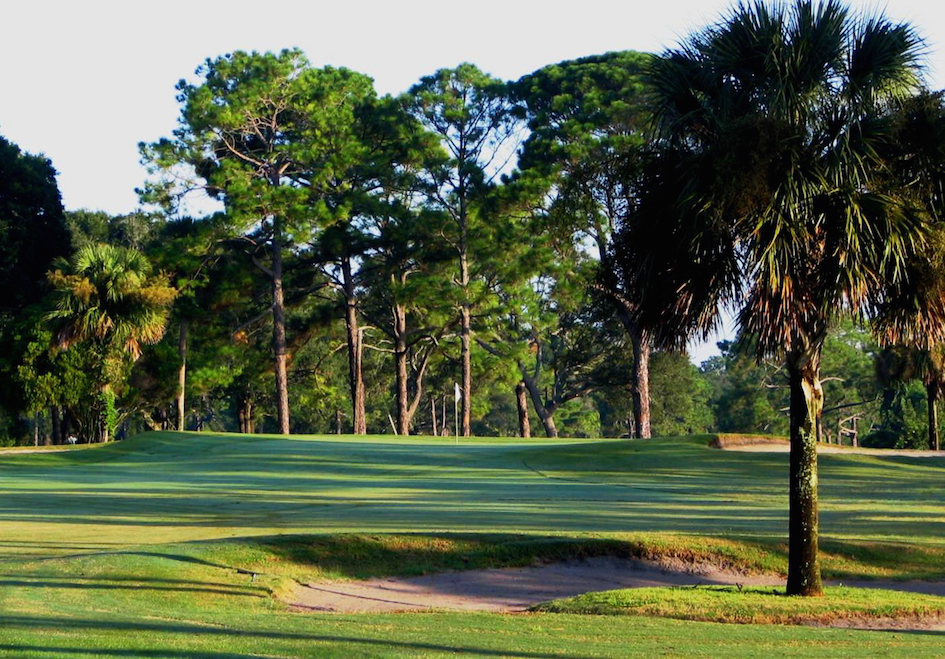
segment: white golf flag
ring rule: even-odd
[[[461,400],[461,392],[459,384],[454,382],[454,400],[457,402]]]

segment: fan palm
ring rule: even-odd
[[[931,220],[932,230],[923,253],[912,259],[906,266],[911,273],[890,291],[874,323],[880,331],[881,338],[891,346],[884,354],[902,356],[900,373],[883,373],[901,379],[920,378],[926,388],[928,407],[928,441],[930,450],[938,450],[939,444],[937,402],[945,386],[945,343],[930,340],[930,330],[945,313],[945,226],[942,221],[945,216],[945,96],[941,92],[920,94],[899,105],[893,117],[893,138],[883,157],[890,163],[889,178]]]
[[[836,0],[818,3],[801,0],[790,5],[757,3],[737,6],[721,23],[695,35],[654,63],[648,79],[653,87],[659,151],[652,164],[640,212],[616,240],[622,272],[644,294],[640,322],[653,329],[659,344],[676,345],[696,331],[706,333],[717,324],[720,305],[735,308],[741,329],[760,356],[784,355],[791,393],[790,534],[788,594],[822,594],[818,557],[817,430],[824,399],[819,379],[821,351],[830,322],[841,312],[872,316],[883,305],[890,286],[909,276],[905,264],[922,249],[927,231],[922,217],[876,181],[885,164],[878,155],[887,136],[891,104],[912,93],[919,85],[921,42],[909,25],[892,23],[883,17],[855,18]]]
[[[164,274],[152,274],[148,259],[137,250],[104,244],[91,244],[81,248],[69,261],[59,259],[47,277],[53,287],[54,307],[47,317],[56,327],[56,347],[66,349],[80,343],[85,345],[100,361],[95,377],[102,399],[114,398],[111,390],[121,365],[130,358],[132,362],[140,356],[143,345],[156,343],[162,338],[176,292]],[[97,433],[102,442],[108,440],[110,424],[105,421],[106,409],[101,409]]]
[[[927,394],[927,438],[929,450],[940,450],[937,403],[945,387],[945,344],[937,343],[925,348],[919,348],[900,345],[889,346],[876,356],[875,370],[878,381],[884,386],[889,387],[903,384],[916,379],[921,380]]]

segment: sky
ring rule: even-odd
[[[716,21],[732,3],[728,0],[601,1],[482,0],[452,3],[421,0],[381,0],[249,2],[242,0],[166,0],[159,2],[84,0],[57,1],[4,2],[0,58],[0,134],[30,153],[44,153],[54,164],[66,209],[98,209],[119,215],[137,208],[135,189],[145,180],[136,145],[171,135],[179,113],[174,86],[182,78],[192,79],[195,68],[207,58],[238,50],[274,51],[299,46],[314,65],[344,66],[372,76],[378,93],[400,94],[425,74],[467,61],[498,77],[512,80],[550,63],[615,50],[658,52],[673,46],[694,30]],[[890,0],[884,4],[856,0],[849,4],[858,11],[884,10],[889,18],[911,22],[927,42],[930,87],[945,88],[945,4],[932,0]],[[696,364],[714,352],[715,337],[689,347]],[[733,334],[730,321],[720,335]]]

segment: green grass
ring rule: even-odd
[[[784,539],[787,525],[787,455],[712,451],[701,439],[642,442],[519,443],[506,441],[454,443],[438,440],[279,438],[164,433],[142,436],[120,444],[78,452],[0,455],[0,518],[5,532],[0,555],[44,555],[142,544],[290,533],[506,532],[535,534],[628,533],[634,532]],[[826,540],[945,547],[944,459],[830,454],[820,457],[822,534]]]
[[[307,616],[280,613],[229,615],[209,624],[177,619],[150,619],[120,614],[105,618],[97,611],[81,616],[21,616],[5,621],[0,656],[22,658],[166,657],[184,659],[247,659],[251,657],[515,657],[531,659],[565,659],[645,657],[859,657],[941,657],[942,637],[931,634],[885,633],[783,626],[728,625],[649,618],[596,617],[561,614],[541,614],[508,616],[481,614],[446,614]],[[32,631],[41,624],[44,628],[42,635]]]
[[[557,600],[534,607],[534,611],[578,614],[656,616],[687,620],[758,624],[824,624],[842,620],[867,620],[881,618],[916,620],[945,618],[945,598],[933,596],[878,589],[831,587],[826,589],[826,596],[821,598],[787,597],[782,588],[712,586],[708,587],[647,588],[625,589],[583,594],[575,597]]]
[[[709,449],[705,438],[633,442],[476,440],[459,442],[432,439],[292,437],[154,433],[116,444],[76,452],[0,454],[0,656],[193,657],[254,656],[446,656],[458,651],[481,656],[755,656],[773,651],[785,656],[872,654],[934,656],[944,640],[940,634],[900,634],[748,625],[736,627],[644,617],[615,618],[544,613],[524,616],[443,614],[335,616],[290,613],[273,596],[291,579],[348,578],[508,565],[602,554],[706,560],[751,570],[786,570],[787,454],[734,453]],[[825,455],[820,457],[822,536],[826,576],[945,579],[945,460],[885,456]]]

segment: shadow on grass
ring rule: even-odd
[[[19,656],[27,654],[34,655],[47,655],[51,657],[65,657],[75,655],[101,657],[133,657],[171,659],[258,659],[260,654],[239,654],[231,652],[179,651],[156,649],[132,649],[128,650],[118,649],[87,649],[59,646],[42,646],[18,644],[0,644],[0,652],[9,652]]]
[[[196,637],[206,636],[328,643],[350,645],[352,653],[358,645],[381,649],[469,654],[483,656],[515,656],[530,659],[585,659],[584,655],[563,654],[516,650],[478,648],[469,645],[402,641],[361,637],[266,630],[252,630],[205,626],[182,623],[158,623],[16,616],[4,616],[4,630],[45,629],[59,633],[72,630],[85,632],[86,638],[96,632],[124,632],[144,634],[177,634]],[[48,647],[19,644],[0,644],[0,651],[40,652],[65,655],[82,653],[101,656],[188,657],[215,659],[225,657],[246,657],[259,655],[243,655],[226,652],[199,652],[154,649],[142,651],[135,649],[86,649],[66,647]],[[174,639],[175,646],[180,641]]]
[[[15,478],[0,488],[0,523],[186,528],[190,527],[320,529],[336,528],[497,530],[551,532],[555,530],[613,532],[640,531],[741,535],[784,534],[787,527],[787,456],[713,451],[693,440],[655,440],[649,443],[615,442],[525,446],[517,443],[478,446],[273,439],[163,434],[152,434],[130,441],[126,447],[96,451],[97,457],[121,457],[101,469],[87,462],[89,456],[45,457],[38,463],[0,464],[0,471]],[[945,466],[905,459],[895,463],[864,456],[825,456],[822,463],[823,531],[848,536],[942,537],[940,484]],[[62,486],[49,485],[49,464],[68,467]]]
[[[97,583],[81,583],[85,580],[81,576],[78,581],[62,579],[58,580],[53,579],[41,580],[30,576],[11,579],[0,579],[0,587],[41,588],[79,590],[117,590],[144,591],[209,594],[263,598],[268,596],[261,592],[246,592],[238,587],[207,587],[201,582],[194,582],[190,585],[153,585],[150,579],[143,578],[134,583],[123,584]],[[102,580],[111,581],[107,577]]]
[[[437,571],[512,567],[597,557],[650,560],[671,559],[682,563],[705,564],[737,571],[787,573],[788,544],[784,539],[759,536],[723,538],[693,534],[629,533],[621,537],[602,537],[501,533],[419,533],[254,536],[176,545],[175,555],[192,554],[184,560],[215,565],[198,557],[203,553],[227,557],[227,546],[259,549],[265,557],[273,556],[275,563],[319,570],[357,579],[388,576],[412,576]],[[824,577],[831,579],[857,579],[940,580],[945,578],[945,548],[938,546],[918,546],[899,543],[846,540],[821,540]]]
[[[92,576],[84,575],[80,576],[45,573],[20,573],[18,574],[0,574],[0,585],[4,584],[3,579],[20,580],[46,580],[51,587],[56,587],[61,580],[70,583],[103,581],[107,582],[140,584],[145,583],[155,583],[169,585],[179,585],[192,586],[196,585],[256,592],[257,589],[251,586],[242,586],[230,583],[161,578],[153,577],[143,577],[139,575]],[[64,583],[63,587],[70,587]],[[79,584],[74,587],[81,587]]]

